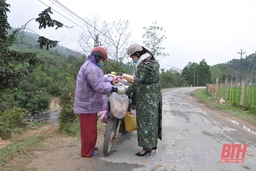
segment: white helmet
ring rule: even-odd
[[[135,43],[133,44],[132,44],[128,47],[127,52],[127,53],[129,57],[136,52],[141,51],[143,50],[142,46],[136,43]]]

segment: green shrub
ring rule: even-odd
[[[62,133],[64,133],[71,136],[79,136],[80,134],[79,135],[80,131],[80,125],[78,117],[77,118],[77,119],[72,122],[66,123],[60,123],[59,131]]]
[[[9,128],[7,123],[5,122],[1,122],[0,120],[0,137],[5,140],[6,139],[11,138],[12,133],[10,128]],[[1,116],[0,119],[1,121]]]
[[[22,110],[21,108],[16,108],[16,107],[11,109],[3,111],[0,111],[0,136],[2,139],[6,139],[11,137],[12,131],[11,131],[13,128],[20,127],[22,123],[22,120],[25,114]]]

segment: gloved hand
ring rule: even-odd
[[[117,92],[119,94],[124,94],[125,92],[125,87],[118,87]]]

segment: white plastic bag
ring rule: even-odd
[[[115,117],[119,119],[123,118],[126,114],[128,108],[129,102],[128,96],[124,94],[121,95],[114,92],[110,95],[109,99],[110,105],[110,109],[112,113]]]

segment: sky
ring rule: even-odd
[[[111,22],[122,20],[129,20],[129,24],[128,31],[132,32],[132,41],[143,45],[142,35],[146,32],[143,27],[149,28],[155,20],[157,22],[157,26],[162,27],[165,31],[164,35],[167,37],[161,46],[165,48],[164,52],[170,55],[159,60],[161,68],[170,69],[176,68],[181,71],[189,62],[199,63],[204,59],[208,65],[212,66],[218,64],[227,62],[233,59],[240,59],[241,55],[237,53],[242,51],[246,53],[241,57],[245,58],[248,55],[256,53],[256,0],[157,0],[131,0],[127,1],[113,0],[93,0],[89,1],[79,0],[57,0],[62,4],[82,18],[92,18],[97,15],[101,20]],[[56,40],[61,40],[59,44],[73,50],[79,50],[79,33],[85,32],[83,23],[75,19],[56,5],[56,0],[6,0],[11,6],[8,16],[8,21],[11,26],[16,28],[21,26],[28,22],[31,18],[36,18],[38,14],[49,6],[51,6],[54,14],[52,18],[57,20],[68,26],[74,26],[70,29],[66,28],[57,29],[59,31],[39,30],[35,22],[29,22],[27,26],[30,29],[49,38]]]

